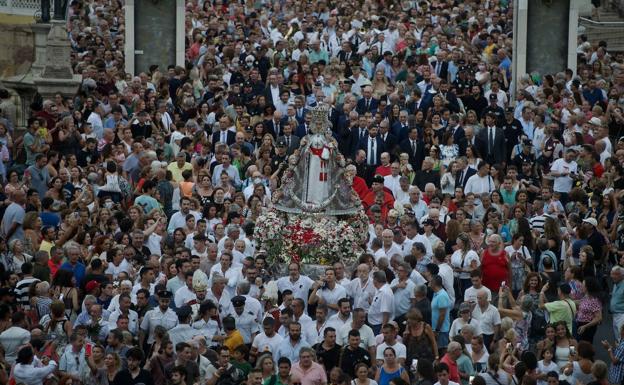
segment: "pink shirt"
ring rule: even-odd
[[[291,375],[297,375],[301,380],[301,385],[323,385],[327,384],[327,378],[324,367],[316,362],[312,362],[312,366],[306,370],[301,367],[299,362],[292,365],[291,371]]]

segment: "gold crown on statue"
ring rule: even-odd
[[[330,106],[324,103],[320,103],[310,111],[311,117],[311,122],[310,124],[311,128],[311,132],[315,134],[321,134],[326,131],[330,124],[328,116],[329,114]]]

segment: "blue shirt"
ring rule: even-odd
[[[624,313],[624,281],[620,281],[618,284],[614,284],[610,301],[610,309],[612,313]]]
[[[66,262],[61,265],[60,269],[64,270],[68,270],[73,272],[76,283],[77,286],[81,286],[83,281],[86,274],[86,270],[85,265],[80,262],[77,262],[76,265],[72,266],[70,262]]]
[[[449,297],[447,293],[443,288],[434,294],[431,302],[432,315],[431,313],[432,327],[435,330],[441,309],[446,309],[446,313],[441,327],[439,332],[449,332],[450,328],[450,316],[451,302]]]
[[[310,345],[301,337],[297,344],[293,346],[291,342],[289,337],[286,337],[280,344],[277,350],[276,359],[283,357],[287,357],[291,362],[291,363],[295,363],[299,361],[299,353],[302,347],[310,347]]]
[[[44,211],[39,215],[42,221],[42,226],[51,226],[57,228],[59,228],[58,227],[60,223],[60,216],[56,213],[50,212],[46,212]]]

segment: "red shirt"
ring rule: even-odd
[[[503,281],[508,281],[510,276],[509,265],[509,260],[506,252],[503,250],[496,254],[492,254],[488,248],[483,252],[483,257],[481,263],[483,285],[490,289],[493,292],[498,292]]]
[[[441,363],[445,363],[448,365],[449,369],[449,379],[454,382],[459,383],[460,381],[459,372],[457,362],[453,361],[449,356],[448,353],[444,355],[440,361]]]
[[[376,168],[375,173],[376,174],[383,176],[391,175],[391,167],[390,165],[386,166],[381,165]]]
[[[366,195],[369,191],[369,189],[364,179],[358,176],[354,176],[352,187],[357,194],[359,196],[360,200],[363,200]]]
[[[54,277],[56,273],[62,264],[62,261],[57,264],[54,264],[54,263],[51,258],[50,260],[49,258],[48,265],[50,269],[51,277]]]

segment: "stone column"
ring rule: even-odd
[[[45,54],[45,64],[40,74],[35,74],[33,80],[38,92],[45,98],[51,98],[55,93],[60,92],[66,96],[74,95],[81,82],[81,76],[73,74],[71,63],[71,46],[67,34],[65,22],[61,20],[52,20],[50,31],[47,38]]]
[[[31,27],[34,33],[34,39],[35,61],[32,65],[32,73],[35,75],[40,75],[44,68],[46,64],[46,55],[48,35],[51,28],[51,24],[40,23],[36,23],[31,25]]]
[[[176,0],[176,65],[184,67],[185,61],[185,37],[186,33],[185,28],[185,0]]]
[[[135,62],[135,40],[134,36],[135,4],[135,0],[126,0],[125,5],[125,18],[126,22],[125,37],[125,46],[124,50],[125,58],[125,71],[128,73],[134,74]]]

